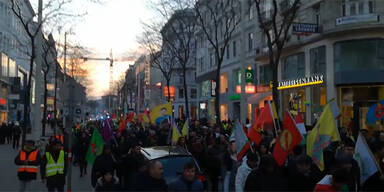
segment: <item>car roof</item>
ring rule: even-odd
[[[191,156],[191,155],[188,151],[183,148],[174,146],[153,146],[155,147],[141,148],[141,150],[142,152],[145,157],[150,160],[161,158],[169,156]]]

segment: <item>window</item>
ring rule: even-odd
[[[16,77],[16,64],[14,60],[10,59],[9,60],[9,77]]]
[[[362,40],[348,41],[335,43],[334,48],[334,56],[335,72],[349,71],[370,70],[384,70],[384,40],[380,39],[370,39],[366,40]]]
[[[230,59],[230,44],[228,44],[226,52],[226,58],[229,59]]]
[[[203,66],[203,58],[200,58],[199,60],[200,68],[200,72],[204,71]]]
[[[311,73],[314,74],[325,74],[326,72],[326,48],[325,46],[321,46],[321,47],[311,49],[310,52],[310,59]]]
[[[1,73],[2,77],[8,77],[8,56],[4,54],[1,54]]]
[[[221,73],[220,80],[220,93],[223,94],[228,92],[228,77],[227,73],[223,73],[222,75]]]
[[[248,50],[251,52],[253,49],[253,33],[248,33]]]
[[[294,79],[305,76],[305,54],[303,53],[299,53],[287,57],[286,56],[283,68],[283,79],[285,80],[290,79]]]
[[[179,97],[180,99],[184,98],[184,89],[183,88],[179,88]]]
[[[260,78],[259,80],[260,84],[269,84],[270,81],[272,81],[272,70],[270,66],[271,65],[263,65],[259,67],[260,73]]]
[[[342,14],[343,16],[347,16],[360,15],[369,14],[373,13],[373,9],[374,9],[372,0],[343,0],[342,3]]]
[[[236,47],[236,41],[233,41],[233,57],[236,57],[237,53],[236,50],[237,52]]]
[[[196,99],[197,97],[197,90],[195,89],[191,89],[191,93],[189,94],[192,96],[189,96],[193,99]]]

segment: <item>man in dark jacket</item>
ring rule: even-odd
[[[123,188],[126,189],[132,188],[131,183],[130,183],[133,179],[134,175],[139,171],[140,164],[145,161],[145,157],[141,154],[140,147],[138,144],[133,144],[133,145],[129,150],[128,154],[127,154],[122,157],[122,161],[120,166],[121,170],[121,179],[123,183]]]
[[[171,183],[170,183],[169,187],[169,191],[179,192],[190,191],[203,191],[203,186],[202,182],[197,179],[196,176],[195,172],[196,170],[193,162],[189,162],[191,163],[187,163],[184,167],[182,176],[181,176],[177,179]]]
[[[96,184],[95,189],[96,192],[101,191],[113,191],[111,192],[119,191],[120,189],[119,180],[115,175],[114,177],[114,172],[111,170],[106,172],[102,174],[104,175],[98,179]]]
[[[135,184],[136,187],[135,191],[167,191],[168,187],[165,181],[162,176],[163,172],[163,167],[160,161],[154,161],[149,163],[148,168],[148,173],[142,180],[138,180]]]
[[[95,186],[97,179],[101,177],[103,173],[109,170],[115,170],[116,168],[116,160],[112,154],[110,145],[105,145],[103,150],[103,154],[97,157],[93,165],[92,170],[91,180],[93,188]]]
[[[64,191],[65,179],[66,172],[65,159],[65,155],[64,150],[62,150],[61,142],[58,140],[54,140],[46,151],[47,151],[42,159],[41,168],[41,178],[43,182],[46,180],[48,191]]]
[[[20,138],[21,132],[22,132],[18,122],[15,123],[12,133],[13,135],[13,149],[18,149],[19,147]]]
[[[40,165],[41,159],[39,152],[35,149],[33,141],[27,140],[24,145],[22,150],[19,153],[15,159],[15,164],[18,165],[18,177],[20,181],[20,191],[24,191],[31,190],[30,185],[31,181],[36,179],[37,175],[38,167]]]
[[[85,132],[82,132],[77,142],[77,146],[76,146],[78,154],[78,159],[80,170],[80,177],[84,176],[82,175],[85,174],[86,176],[87,172],[87,168],[86,155],[89,145],[89,138]]]
[[[295,164],[295,169],[291,170],[289,174],[288,181],[289,190],[292,191],[312,191],[317,183],[321,178],[321,174],[320,170],[318,170],[316,165],[314,164],[312,159],[309,156],[305,155],[300,155],[293,160]]]

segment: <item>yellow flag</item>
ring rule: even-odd
[[[142,114],[142,119],[143,123],[147,124],[151,122],[150,121],[147,115],[146,114]]]
[[[176,144],[181,136],[181,135],[175,123],[173,121],[172,124],[172,136],[171,140],[172,144]]]
[[[165,104],[159,105],[157,106],[152,109],[150,114],[150,118],[153,124],[159,124],[166,119],[167,119],[171,116],[172,112],[172,105],[170,102]]]
[[[184,125],[182,129],[182,136],[184,137],[188,137],[189,129],[189,125],[188,121],[189,123],[188,119],[187,119],[184,124]]]
[[[339,134],[336,126],[335,121],[330,104],[327,104],[324,109],[317,123],[313,129],[308,133],[307,138],[307,155],[311,156],[313,160],[322,172],[324,169],[323,150],[332,142],[340,140]]]

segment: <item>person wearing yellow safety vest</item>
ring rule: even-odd
[[[31,186],[31,182],[36,179],[38,170],[38,166],[39,166],[41,161],[41,157],[39,153],[36,149],[34,145],[34,141],[28,140],[26,140],[24,145],[22,149],[17,156],[14,161],[16,165],[18,165],[17,174],[20,181],[20,187],[19,191],[27,191],[34,190],[29,186]]]
[[[65,161],[65,155],[64,151],[61,146],[61,142],[58,140],[54,140],[51,144],[46,151],[42,159],[41,168],[41,178],[43,183],[44,183],[46,179],[46,186],[47,184],[48,191],[64,191],[65,179],[66,170]]]

